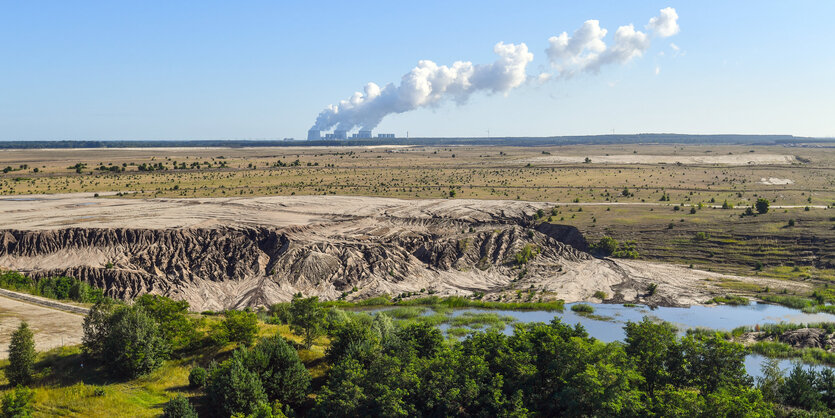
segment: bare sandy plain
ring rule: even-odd
[[[728,291],[718,283],[734,282],[797,292],[808,292],[810,284],[755,277],[734,276],[656,262],[595,258],[559,240],[557,236],[531,222],[537,210],[549,210],[554,203],[499,200],[436,199],[414,200],[344,196],[280,196],[245,198],[173,198],[145,199],[95,198],[88,194],[0,197],[0,230],[4,248],[0,253],[0,267],[39,274],[56,273],[86,275],[114,296],[130,298],[149,291],[187,300],[195,310],[258,306],[290,299],[294,293],[316,294],[325,299],[359,299],[385,294],[471,295],[478,291],[489,300],[516,300],[522,292],[534,291],[542,300],[596,301],[595,292],[605,292],[608,301],[674,306],[700,304]],[[187,242],[203,239],[196,232],[221,231],[222,248],[215,248],[209,243],[182,249],[168,237],[140,243],[127,241],[125,229],[185,235]],[[538,249],[539,254],[522,266],[512,260],[528,245]],[[69,236],[84,235],[84,240],[56,239],[41,234],[83,227]],[[215,270],[202,267],[215,258],[224,266]],[[14,243],[26,240],[29,250],[17,250]],[[659,286],[653,295],[646,291],[652,282]],[[91,230],[96,231],[98,239],[89,238]]]
[[[22,320],[27,321],[34,334],[35,347],[37,351],[44,351],[64,345],[76,345],[81,343],[83,316],[35,304],[0,296],[0,359],[8,358],[8,348],[12,333],[18,328]]]

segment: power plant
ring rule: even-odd
[[[308,140],[344,140],[348,139],[348,131],[338,129],[331,133],[326,133],[322,134],[321,130],[317,129],[309,129],[307,137]],[[370,139],[374,138],[371,130],[359,130],[358,132],[351,135],[350,139]],[[396,134],[378,134],[375,138],[382,139],[392,139],[396,138]]]

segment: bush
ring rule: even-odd
[[[197,366],[190,370],[188,378],[190,387],[194,388],[198,388],[203,387],[206,383],[208,375],[207,370],[201,367]]]
[[[768,200],[769,199],[764,198],[760,197],[762,198],[757,199],[757,203],[754,204],[754,206],[757,210],[757,213],[764,214],[768,213],[768,207],[772,205],[771,204]]]
[[[31,403],[34,396],[33,392],[29,388],[18,385],[14,390],[4,395],[2,399],[2,404],[0,407],[3,417],[16,418],[31,417],[33,410]]]
[[[608,236],[604,236],[596,243],[591,245],[591,250],[595,253],[602,256],[609,256],[617,250],[619,244],[617,240]]]
[[[258,374],[264,390],[270,400],[277,400],[283,404],[299,404],[305,399],[311,382],[311,376],[300,359],[295,349],[281,336],[273,336],[273,337],[261,339],[252,350],[246,351],[245,364],[248,369]]]
[[[526,244],[520,251],[520,252],[515,255],[515,259],[517,264],[522,265],[526,264],[534,258],[539,254],[540,250],[537,246],[530,244]]]
[[[165,404],[163,411],[163,418],[198,418],[198,415],[195,410],[186,397],[179,394]]]
[[[5,369],[5,373],[11,385],[27,384],[32,378],[36,354],[33,337],[33,333],[30,329],[27,322],[23,321],[18,328],[12,335],[9,347],[9,364]]]
[[[168,358],[169,348],[160,331],[159,325],[139,305],[117,309],[108,322],[110,329],[104,342],[104,350],[102,360],[110,370],[121,376],[132,378],[146,374],[161,366],[164,360]]]
[[[135,305],[140,306],[160,325],[160,330],[168,345],[173,349],[179,349],[186,348],[199,339],[200,335],[197,331],[193,322],[187,315],[189,306],[188,302],[184,301],[175,301],[167,297],[149,294],[145,294],[135,300]]]
[[[742,306],[749,305],[749,300],[745,297],[734,295],[728,295],[722,296],[715,297],[706,302],[709,303],[724,304],[738,306]]]
[[[252,312],[232,310],[224,311],[224,319],[213,328],[211,336],[215,343],[221,345],[231,342],[236,342],[247,346],[252,345],[258,332],[257,315]]]
[[[15,271],[4,271],[0,273],[0,287],[12,290],[25,290],[30,291],[34,285],[34,280]]]
[[[586,304],[577,304],[572,306],[571,305],[571,310],[578,313],[593,313],[595,309],[591,306]]]
[[[710,235],[704,232],[700,231],[696,233],[694,237],[694,240],[699,241],[704,241],[709,239],[710,237]]]
[[[649,296],[653,296],[656,293],[658,285],[655,283],[650,283],[647,287],[647,293]]]
[[[159,367],[169,354],[169,348],[159,329],[159,324],[148,315],[141,306],[124,306],[110,299],[104,299],[92,307],[83,324],[84,333],[82,340],[84,353],[105,365],[109,371],[119,376],[133,378],[147,373]]]
[[[608,295],[605,292],[601,291],[596,291],[593,295],[593,297],[603,300],[605,300],[606,299]]]
[[[215,367],[209,369],[209,380],[206,386],[206,394],[211,404],[220,415],[231,416],[238,413],[243,414],[251,414],[263,403],[267,403],[267,397],[258,375],[254,372],[247,369],[242,360],[242,350],[240,349],[234,353],[232,358]]]

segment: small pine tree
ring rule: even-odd
[[[206,384],[208,373],[204,368],[198,366],[193,368],[192,367],[188,377],[190,387],[197,388],[202,387]]]
[[[163,418],[198,418],[198,414],[185,396],[179,394],[170,400],[163,408]]]
[[[26,384],[31,380],[33,373],[34,363],[36,355],[34,343],[34,336],[27,322],[23,321],[17,330],[13,333],[9,348],[9,364],[5,370],[7,378],[12,385]]]

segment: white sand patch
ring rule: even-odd
[[[794,184],[794,181],[790,179],[785,179],[770,177],[772,178],[761,178],[760,182],[761,184],[770,185],[783,185]]]

